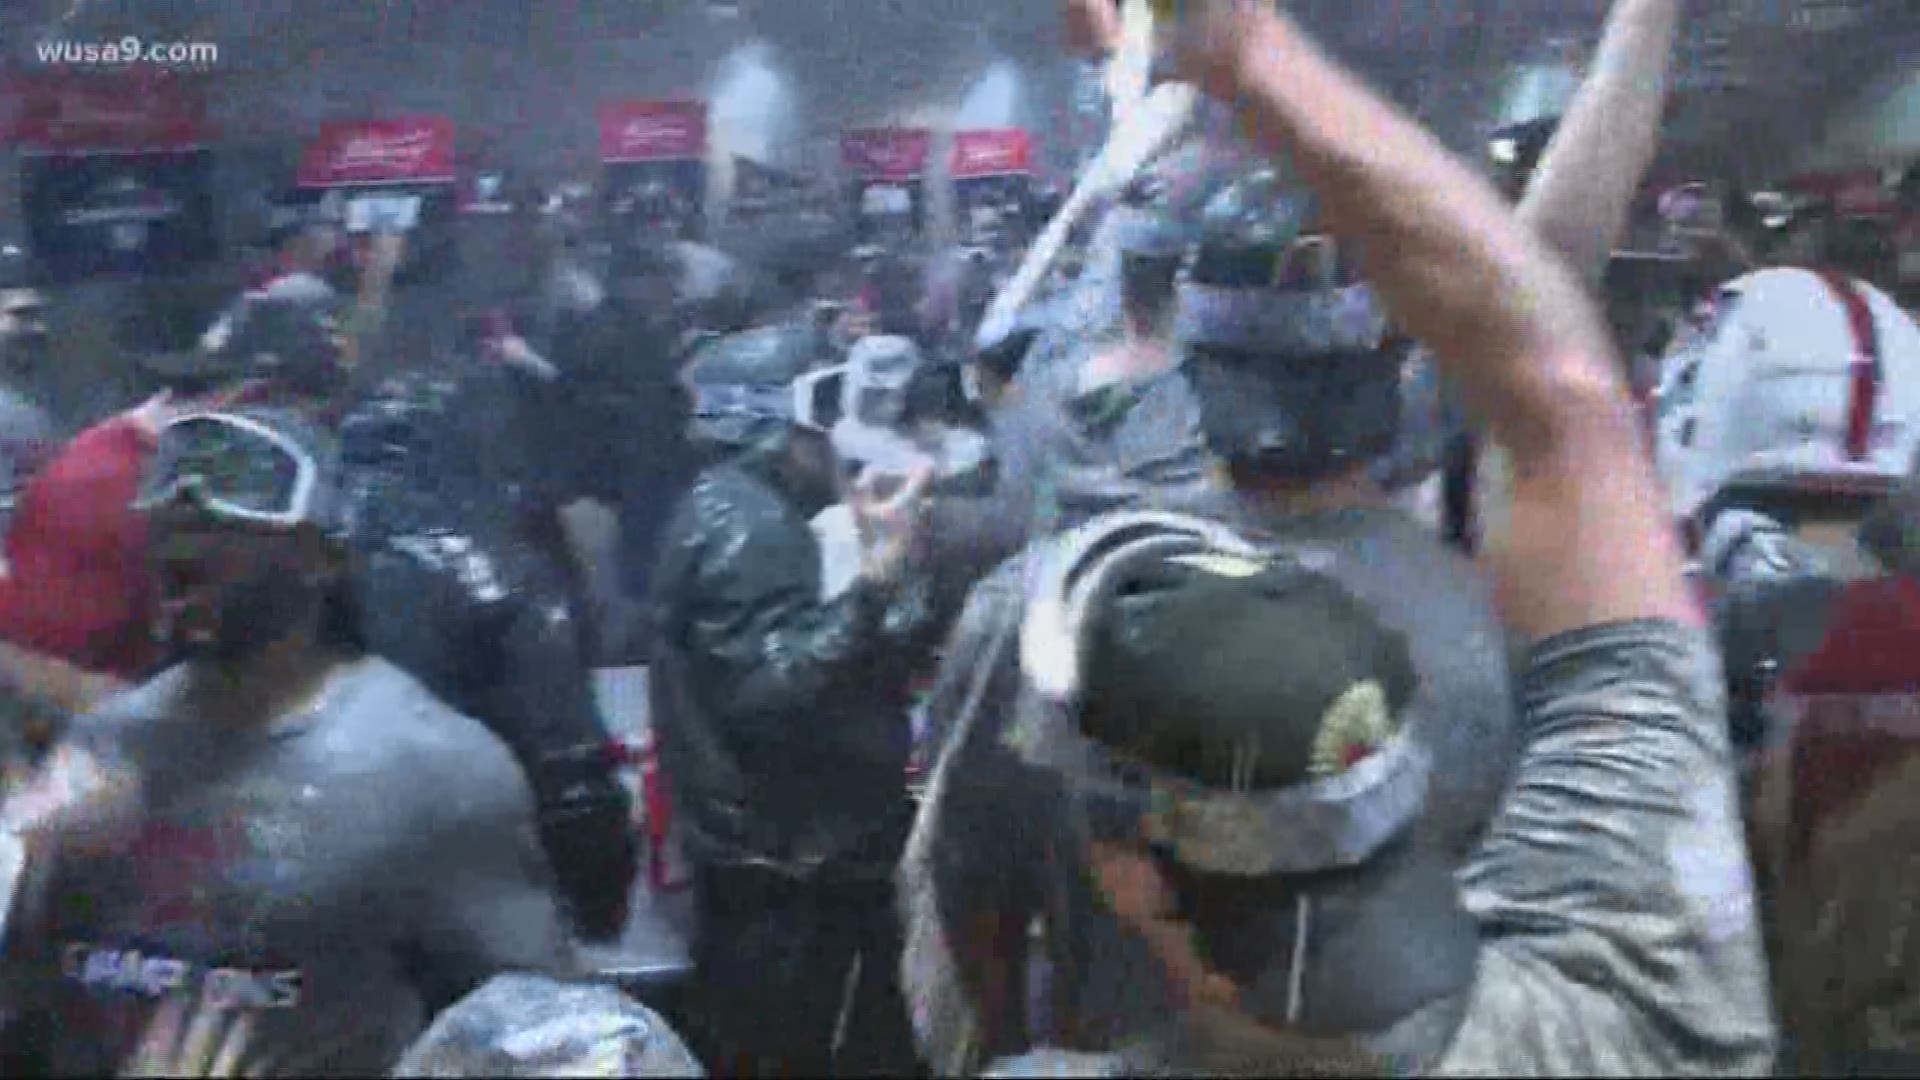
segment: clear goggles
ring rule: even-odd
[[[696,421],[713,422],[741,419],[784,421],[805,429],[823,434],[830,433],[845,413],[847,368],[843,365],[805,373],[786,386],[702,385],[690,379],[686,383]]]
[[[176,419],[161,429],[157,446],[133,508],[146,514],[172,506],[188,506],[222,520],[273,528],[290,528],[312,519],[319,483],[319,465],[303,447],[270,427],[247,417],[225,413],[198,413]]]

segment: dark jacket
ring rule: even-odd
[[[590,938],[607,937],[622,928],[639,854],[631,826],[631,799],[608,754],[608,730],[599,713],[573,595],[553,553],[537,549],[518,526],[517,482],[505,464],[487,465],[462,432],[472,417],[457,388],[420,383],[350,416],[341,433],[351,481],[357,604],[368,649],[398,665],[460,711],[483,722],[513,751],[535,792],[544,846],[579,929]]]
[[[910,744],[905,678],[924,650],[928,608],[924,586],[916,585],[892,595],[863,580],[832,601],[820,601],[821,552],[803,509],[750,457],[709,468],[680,502],[666,529],[653,597],[652,715],[677,809],[685,817],[690,854],[709,865],[753,866],[799,876],[829,868],[879,876],[890,873],[907,827],[905,773]]]

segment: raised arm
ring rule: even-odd
[[[1616,0],[1587,75],[1527,186],[1517,211],[1521,222],[1532,229],[1591,285],[1596,285],[1625,226],[1631,204],[1657,151],[1680,0]]]
[[[1369,275],[1397,323],[1432,348],[1438,360],[1514,460],[1511,537],[1496,563],[1496,583],[1508,623],[1525,638],[1634,618],[1697,619],[1683,579],[1682,553],[1664,514],[1624,379],[1599,314],[1567,267],[1502,204],[1497,194],[1419,126],[1373,94],[1284,18],[1262,5],[1220,0],[1189,15],[1179,34],[1185,72],[1220,100],[1236,102],[1248,127],[1266,149],[1287,153],[1318,194],[1333,232],[1360,243],[1367,254]]]

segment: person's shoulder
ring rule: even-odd
[[[362,745],[383,745],[407,767],[419,770],[422,780],[457,775],[478,783],[518,773],[509,749],[483,723],[456,710],[407,672],[387,660],[372,656],[356,661],[343,677],[348,683],[340,688],[342,718]]]

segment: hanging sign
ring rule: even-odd
[[[197,84],[163,71],[46,73],[17,78],[6,88],[12,105],[11,140],[24,154],[90,156],[108,154],[177,153],[201,149],[208,142],[205,102]]]
[[[318,138],[305,149],[297,180],[302,187],[334,187],[430,183],[451,183],[455,181],[455,127],[451,120],[435,116],[416,116],[377,120],[323,124]]]
[[[31,244],[56,276],[68,280],[104,272],[157,272],[205,261],[217,252],[204,102],[196,84],[163,72],[51,72],[17,80],[8,87],[14,108],[10,135],[21,152],[21,203]]]
[[[955,133],[950,163],[950,175],[954,181],[1006,176],[1023,176],[1031,174],[1031,147],[1028,132],[1018,129],[961,131]]]
[[[625,101],[605,103],[599,109],[600,155],[604,164],[704,160],[707,152],[708,132],[707,106],[701,101]]]
[[[931,154],[932,136],[926,129],[908,128],[881,128],[849,131],[842,137],[842,158],[844,166],[856,179],[867,181],[902,182],[922,179]]]

